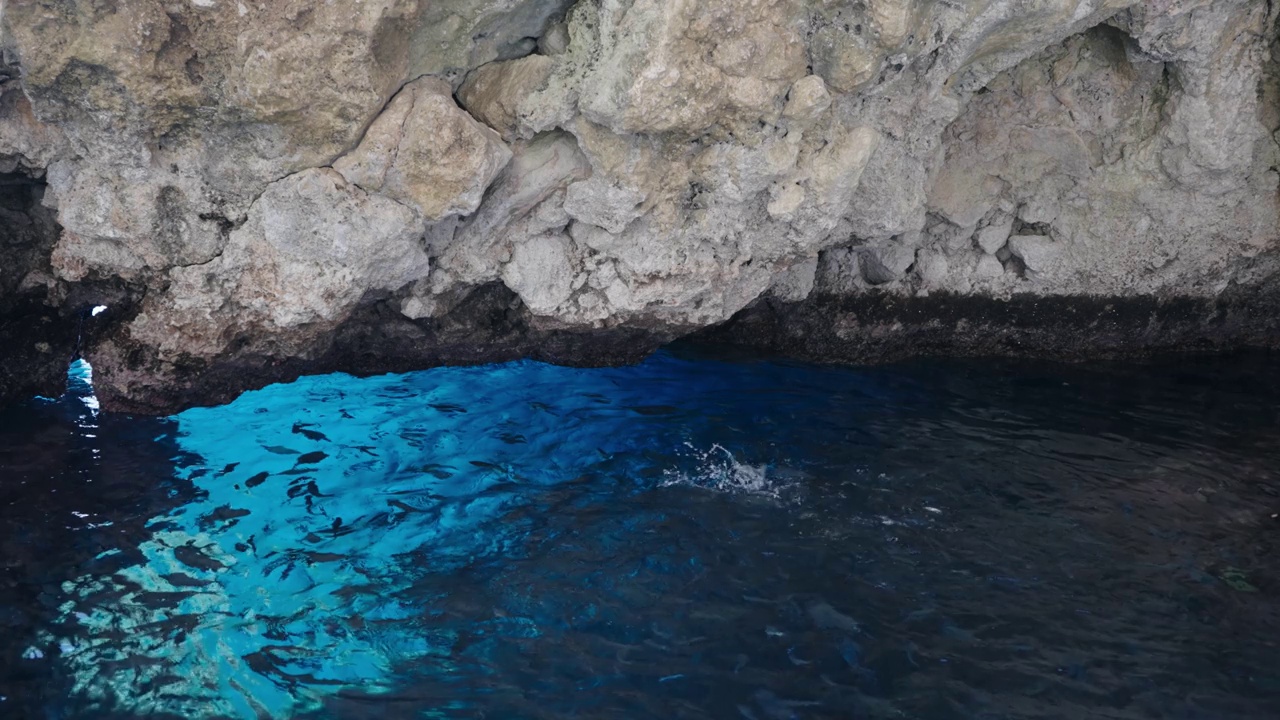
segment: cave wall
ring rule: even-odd
[[[4,308],[27,296],[49,317],[78,318],[87,303],[112,307],[88,325],[85,344],[106,407],[162,412],[306,372],[345,369],[365,372],[533,355],[561,362],[613,362],[633,358],[667,340],[714,326],[717,339],[799,349],[813,358],[871,360],[920,352],[1033,352],[1052,355],[1276,342],[1271,299],[1278,263],[1276,20],[1280,9],[1256,0],[505,0],[300,2],[112,0],[9,0],[0,18],[7,87],[0,109],[0,157],[41,182],[41,251],[12,262],[37,295],[3,285]],[[1029,308],[1074,308],[1072,323]]]

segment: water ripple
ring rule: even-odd
[[[1188,366],[1163,374],[1122,366],[1087,368],[950,363],[864,370],[687,358],[665,352],[631,369],[575,370],[528,362],[367,378],[325,375],[246,394],[228,406],[188,411],[159,428],[77,409],[77,441],[92,452],[77,476],[103,484],[139,477],[138,500],[107,505],[74,520],[88,542],[48,572],[39,626],[5,662],[56,669],[58,717],[305,718],[419,717],[640,718],[1267,717],[1280,697],[1280,577],[1274,550],[1279,383],[1262,389]],[[151,432],[147,453],[164,447],[170,464],[118,470],[110,441],[131,426]],[[6,468],[45,473],[0,445]],[[1257,379],[1256,365],[1222,365]],[[30,556],[35,547],[12,539],[13,552]],[[22,538],[49,528],[18,524]]]

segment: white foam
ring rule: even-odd
[[[710,449],[703,451],[686,442],[684,444],[697,463],[696,469],[691,472],[680,470],[666,470],[660,486],[665,487],[680,485],[692,486],[724,493],[749,495],[781,500],[796,487],[798,474],[780,472],[765,465],[753,465],[739,462],[729,450],[718,444],[713,444]]]

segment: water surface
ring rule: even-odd
[[[1279,362],[1272,356],[1184,359],[1138,365],[1071,366],[1005,362],[920,362],[880,368],[841,368],[711,357],[685,350],[658,354],[637,367],[582,370],[526,362],[358,379],[342,375],[307,378],[162,420],[99,414],[82,370],[65,399],[33,401],[0,414],[0,716],[20,718],[954,718],[1275,718],[1280,707],[1280,525]]]

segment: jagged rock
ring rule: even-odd
[[[1011,254],[1021,260],[1026,268],[1028,276],[1034,279],[1041,279],[1054,270],[1062,250],[1061,246],[1048,237],[1036,235],[1016,235],[1008,239],[1008,247]]]
[[[790,89],[782,114],[784,118],[795,123],[810,124],[817,120],[831,105],[831,97],[822,78],[816,75],[808,75],[795,82]]]
[[[449,85],[435,78],[423,78],[404,87],[373,123],[358,146],[335,162],[333,167],[349,181],[370,192],[378,193],[411,206],[432,222],[454,215],[469,215],[478,208],[484,191],[511,158],[510,151],[493,130],[477,122],[454,103]]]
[[[421,244],[423,218],[411,208],[380,195],[369,194],[330,169],[313,169],[294,174],[271,184],[251,208],[245,223],[231,233],[225,250],[211,262],[169,270],[169,292],[148,299],[129,328],[130,340],[155,348],[161,360],[215,357],[227,351],[261,350],[265,347],[305,352],[312,343],[315,328],[334,327],[346,318],[367,292],[395,290],[429,273],[429,259]]]
[[[1000,277],[1004,272],[1003,264],[993,255],[988,254],[980,257],[975,272],[978,278],[988,280]]]
[[[1208,313],[1229,289],[1236,307],[1274,286],[1280,269],[1280,63],[1274,55],[1280,6],[1248,0],[687,0],[500,0],[162,3],[157,0],[9,0],[0,19],[0,171],[40,179],[40,206],[57,217],[9,293],[38,288],[40,308],[109,291],[122,308],[87,345],[107,402],[163,410],[174,387],[190,402],[212,376],[231,389],[348,361],[368,370],[461,358],[469,362],[548,344],[597,357],[629,356],[664,340],[762,307],[797,303],[835,313],[873,291],[886,308],[1010,300],[1018,296],[1104,298],[1141,305],[1147,297],[1182,298]],[[632,347],[596,356],[576,339],[591,336]],[[1018,343],[989,344],[955,328],[955,343],[988,351]],[[1229,326],[1255,343],[1265,318]],[[469,322],[486,344],[459,350]],[[427,338],[454,343],[450,354],[431,351]],[[498,332],[516,333],[523,344],[501,345]],[[834,357],[858,342],[827,342]],[[1190,339],[1189,319],[1170,336]],[[949,346],[927,334],[930,353]],[[1159,340],[1131,332],[1135,346]]]
[[[977,244],[987,255],[993,255],[1007,243],[1012,233],[1014,219],[1010,216],[1005,216],[979,231],[977,238]]]
[[[504,139],[511,141],[519,137],[521,126],[519,111],[521,104],[535,91],[545,86],[554,67],[554,61],[545,55],[532,55],[519,59],[485,65],[471,72],[457,92],[462,105],[481,122],[499,131]]]

